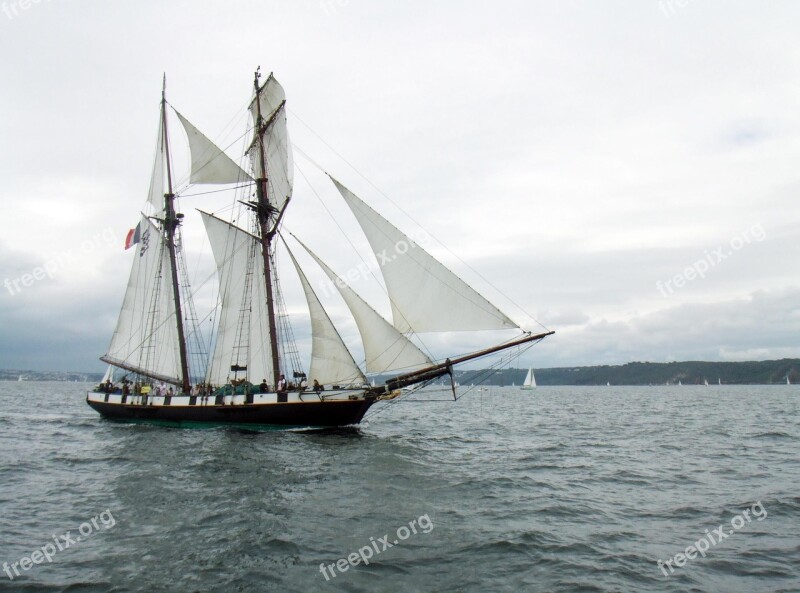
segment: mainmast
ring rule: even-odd
[[[176,318],[183,393],[190,393],[191,389],[188,360],[178,279],[175,239],[175,233],[184,215],[175,213],[174,200],[175,196],[173,192],[166,112],[165,79],[163,80],[161,110],[164,148],[167,172],[168,190],[164,197],[165,208],[164,219],[164,228],[166,239],[166,244],[169,254],[174,305]]]
[[[261,248],[263,258],[265,289],[270,339],[270,346],[273,374],[273,384],[277,390],[280,374],[280,364],[278,350],[278,340],[272,280],[271,259],[271,243],[274,233],[270,228],[270,218],[272,213],[277,213],[277,209],[269,202],[268,187],[268,175],[263,136],[265,130],[267,126],[264,122],[261,111],[259,80],[260,74],[258,69],[254,76],[255,99],[257,112],[256,129],[261,174],[256,180],[257,202],[254,207],[259,225]]]

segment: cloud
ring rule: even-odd
[[[535,353],[543,362],[536,361],[538,366],[560,366],[578,364],[621,364],[633,360],[661,362],[676,360],[747,360],[771,358],[800,357],[800,348],[797,344],[797,336],[800,331],[800,288],[795,287],[781,290],[757,291],[743,298],[722,302],[685,304],[620,321],[597,320],[578,328],[572,328],[545,341]]]
[[[668,15],[656,3],[521,3],[389,2],[273,3],[240,0],[224,6],[201,0],[190,5],[146,2],[133,5],[41,3],[10,20],[0,16],[3,85],[0,95],[2,146],[0,280],[18,280],[62,256],[56,270],[14,296],[0,286],[1,366],[90,369],[109,341],[131,262],[118,243],[140,216],[152,163],[162,72],[167,71],[167,99],[238,160],[254,67],[274,72],[287,91],[292,139],[311,157],[407,232],[422,226],[450,249],[434,244],[430,250],[521,323],[534,326],[535,319],[559,332],[533,351],[549,361],[571,364],[638,359],[776,357],[793,351],[784,327],[796,328],[794,311],[780,295],[794,295],[800,228],[796,155],[800,146],[800,86],[784,75],[799,68],[796,3],[778,3],[770,8],[705,0]],[[354,220],[327,180],[298,154],[297,188],[285,222],[340,272],[357,265],[370,252]],[[232,196],[212,194],[182,199],[189,274],[200,283],[212,273],[210,254],[194,208],[230,213]],[[673,279],[757,223],[765,230],[766,240],[751,242],[665,297],[655,284]],[[479,347],[494,336],[422,336],[437,354]],[[332,314],[350,343],[357,343],[355,328],[340,302],[331,299]],[[183,134],[173,125],[176,179],[185,178],[187,158]],[[379,310],[388,314],[387,298],[377,283],[358,285]],[[214,305],[213,279],[197,295],[201,319]],[[291,310],[302,310],[302,295],[284,271]],[[307,332],[307,321],[298,315],[295,326]],[[755,311],[770,321],[755,325]]]

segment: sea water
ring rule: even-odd
[[[396,402],[376,408],[359,428],[321,431],[250,431],[232,428],[184,429],[116,423],[102,419],[84,403],[86,384],[13,382],[0,384],[0,592],[306,592],[317,591],[384,592],[594,592],[651,591],[800,592],[800,386],[619,387],[540,387],[529,392],[513,388],[475,388],[456,402]],[[447,399],[447,392],[413,396]]]

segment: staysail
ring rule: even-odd
[[[270,342],[271,338],[267,317],[263,262],[258,238],[233,225],[214,216],[201,211],[218,271],[221,307],[220,308],[215,347],[207,372],[206,380],[214,385],[222,385],[229,382],[232,377],[231,366],[236,365],[246,370],[246,375],[253,383],[272,378],[273,372],[270,354]]]
[[[417,244],[335,179],[331,178],[355,216],[367,238],[377,258],[391,302],[394,326],[401,332],[434,332],[476,330],[518,329],[518,325]]]
[[[170,281],[171,271],[170,259],[159,228],[148,218],[143,216],[141,226],[144,230],[137,248],[126,292],[117,325],[107,352],[100,360],[127,370],[172,383],[181,384],[181,367],[175,318],[175,305]]]
[[[380,315],[303,243],[298,240],[298,242],[320,266],[340,293],[355,319],[364,347],[367,373],[375,373],[398,370],[408,371],[427,367],[432,363],[428,356]]]
[[[364,385],[367,381],[320,302],[294,255],[284,242],[301,282],[308,306],[311,319],[312,339],[312,351],[308,379],[311,384],[315,379],[322,385],[328,384],[349,385]]]
[[[179,112],[175,110],[176,114],[181,122],[187,135],[191,154],[191,165],[190,182],[208,184],[231,184],[252,181],[251,177]]]

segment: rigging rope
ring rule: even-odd
[[[549,332],[549,329],[530,314],[522,307],[492,283],[455,253],[445,244],[407,212],[401,206],[385,193],[325,140],[308,124],[293,111],[289,109],[293,117],[304,126],[321,142],[380,194],[432,238],[463,265],[475,274],[490,287],[502,296],[520,312],[539,326]],[[310,158],[309,160],[312,164],[323,172],[327,174],[324,168]],[[304,157],[308,158],[307,154],[295,144],[293,145]]]
[[[387,289],[377,276],[372,268],[363,257],[350,238],[333,215],[314,187],[310,182],[299,164],[295,163],[296,168],[308,185],[312,192],[328,214],[356,254],[369,271],[370,275],[374,278],[391,303],[393,304],[392,298]],[[429,359],[435,360],[434,356],[429,348],[418,334],[411,332],[411,335],[415,336],[424,349]],[[307,156],[301,149],[302,156]],[[396,340],[392,345],[397,342]]]

